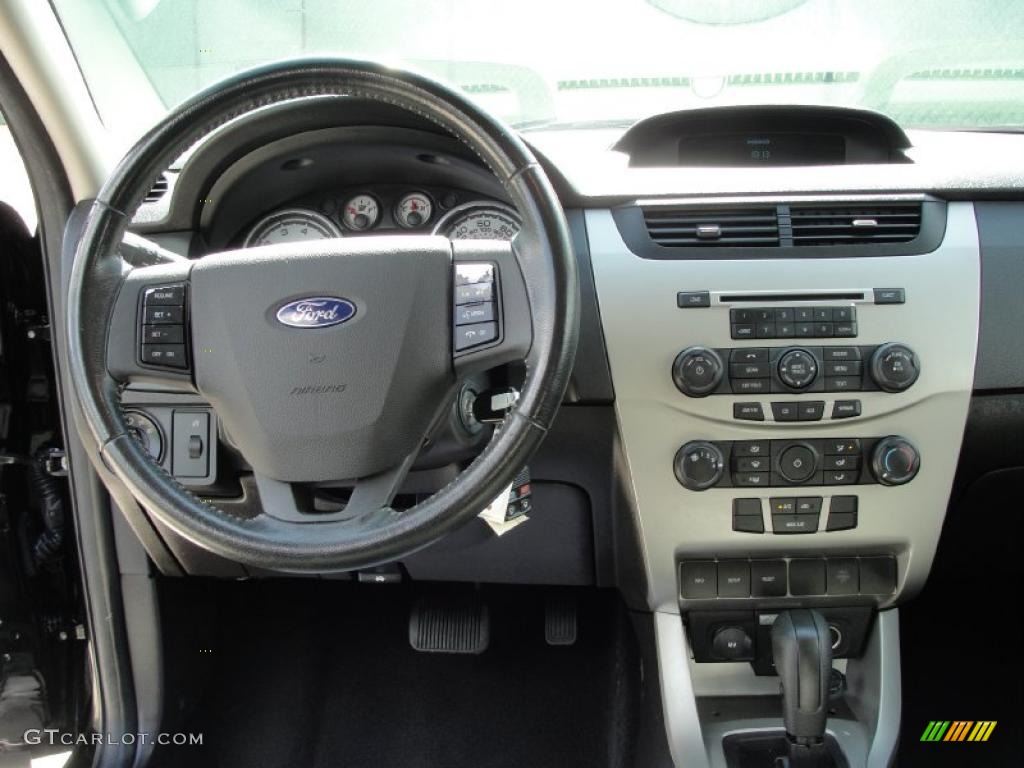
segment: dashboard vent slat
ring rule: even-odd
[[[159,201],[167,192],[169,184],[166,174],[161,174],[143,200],[143,204],[150,204]]]
[[[916,202],[906,203],[881,203],[877,205],[794,205],[790,207],[793,242],[794,246],[814,246],[840,244],[900,243],[914,240],[921,231],[921,204]]]
[[[777,213],[774,206],[743,208],[709,208],[705,209],[648,207],[643,210],[645,224],[650,238],[659,245],[665,247],[713,247],[777,246],[779,242]]]

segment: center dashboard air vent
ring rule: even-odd
[[[647,208],[643,210],[645,224],[650,238],[659,245],[665,247],[710,247],[777,246],[779,242],[779,227],[776,206],[695,209],[691,208]]]
[[[836,257],[898,255],[929,252],[938,246],[945,231],[945,202],[924,196],[857,198],[853,196],[830,200],[803,200],[704,202],[650,200],[611,209],[622,238],[634,253],[645,258],[662,259]]]
[[[921,226],[921,204],[916,202],[873,205],[794,205],[790,207],[793,246],[843,245],[880,243],[900,243],[912,241],[918,236]]]

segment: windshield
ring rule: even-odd
[[[519,126],[537,128],[628,123],[657,112],[719,105],[808,103],[871,108],[889,115],[905,127],[973,128],[1024,126],[1024,4],[1015,0],[739,0],[370,0],[55,0],[103,119],[130,106],[136,114],[154,93],[153,110],[164,110],[214,81],[251,66],[281,58],[326,53],[401,63],[434,73],[464,89],[488,109]]]

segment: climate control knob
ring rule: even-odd
[[[716,389],[721,382],[725,371],[724,363],[718,353],[711,349],[694,345],[682,351],[675,359],[672,370],[673,380],[678,390],[691,397],[704,397]]]
[[[795,389],[803,389],[813,383],[818,373],[818,365],[816,359],[809,351],[801,349],[789,349],[778,360],[778,374],[781,381],[788,386]]]
[[[875,446],[872,452],[871,463],[871,471],[877,481],[884,485],[893,486],[905,484],[915,477],[920,467],[920,455],[914,445],[904,438],[896,436],[889,436],[879,441]]]
[[[920,368],[917,356],[908,346],[898,343],[889,343],[879,346],[874,352],[870,360],[869,370],[872,378],[879,388],[888,392],[901,392],[912,386],[919,376]]]
[[[721,450],[715,444],[705,441],[692,441],[683,445],[676,454],[674,462],[674,469],[677,480],[688,489],[696,491],[702,491],[716,484],[722,477],[725,465],[725,459]]]

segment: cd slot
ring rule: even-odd
[[[865,291],[849,291],[847,292],[824,292],[790,293],[769,294],[763,293],[737,294],[724,294],[719,296],[720,303],[747,303],[784,302],[839,301],[866,301]]]

